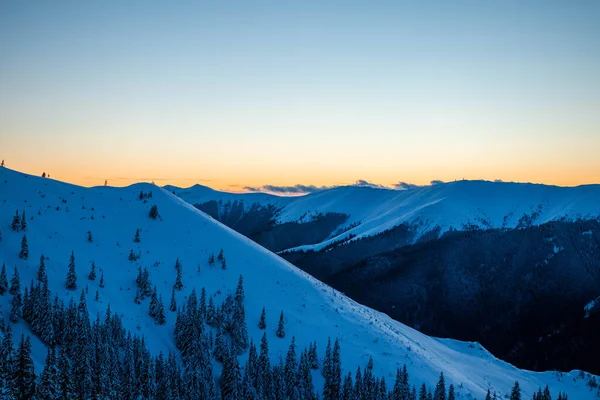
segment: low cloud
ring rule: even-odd
[[[380,188],[386,188],[386,186],[369,182],[365,180],[361,179],[359,179],[352,185],[351,186],[367,187]]]
[[[298,184],[291,186],[265,185],[259,187],[245,186],[244,189],[251,192],[268,192],[282,194],[299,194],[312,193],[327,189],[332,187],[323,186],[307,185]]]
[[[432,180],[430,183],[431,187],[432,186],[445,183],[444,181],[440,180]]]
[[[406,182],[399,182],[393,185],[394,190],[395,189],[400,190],[408,190],[420,187],[419,185],[413,184]]]

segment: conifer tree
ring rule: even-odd
[[[87,240],[90,244],[91,242],[92,244],[93,240],[92,234],[90,230],[88,230],[87,233]]]
[[[340,398],[342,399],[340,400],[353,400],[355,396],[354,394],[353,387],[352,376],[351,372],[347,372],[349,373],[345,376],[341,394]],[[396,400],[395,397],[394,400]]]
[[[439,379],[436,385],[433,397],[434,400],[446,400],[445,380],[444,377],[443,372],[441,372],[440,375]]]
[[[269,356],[268,343],[266,333],[263,333],[261,341],[260,350],[260,354],[258,359],[257,378],[257,393],[264,398],[269,398],[268,395],[270,394],[272,385],[271,384],[271,369],[270,365]]]
[[[92,281],[94,281],[96,278],[96,271],[95,262],[93,261],[92,260],[91,265],[90,272],[88,276],[88,279]]]
[[[28,259],[29,252],[28,251],[28,246],[27,239],[26,235],[23,235],[21,243],[21,249],[19,254],[19,258],[26,260]]]
[[[490,389],[488,389],[487,392],[485,399],[486,400],[492,400],[491,396]]]
[[[8,283],[5,265],[4,262],[0,271],[0,295],[4,295],[8,289]]]
[[[222,328],[217,326],[217,332],[215,340],[215,344],[213,352],[213,355],[216,360],[223,363],[227,347],[226,340],[224,336]]]
[[[74,384],[72,378],[72,374],[70,362],[67,356],[65,349],[64,348],[59,351],[58,364],[57,363],[58,374],[58,383],[60,394],[60,399],[69,399],[73,398],[74,392]]]
[[[13,392],[16,399],[21,399],[25,400],[34,398],[35,392],[35,382],[36,378],[33,361],[31,357],[31,343],[29,337],[25,338],[22,334],[20,343],[16,353],[13,380]]]
[[[260,317],[259,323],[258,325],[259,329],[264,330],[266,329],[266,311],[264,306],[263,306]]]
[[[149,212],[149,217],[154,220],[159,216],[158,208],[157,205],[152,205]]]
[[[175,287],[173,287],[172,292],[169,309],[172,313],[173,312],[177,311],[177,305],[175,295]]]
[[[21,221],[18,210],[17,210],[11,224],[11,229],[16,232],[20,230],[21,222]]]
[[[328,337],[328,342],[326,347],[324,359],[323,361],[323,365],[322,374],[326,381],[330,379],[332,362],[331,343],[330,337],[329,339]]]
[[[40,376],[40,381],[36,388],[36,394],[38,399],[43,400],[49,400],[60,399],[60,390],[58,378],[58,372],[56,356],[54,347],[48,347],[47,354],[43,370]]]
[[[419,394],[419,400],[427,400],[428,395],[426,394],[428,393],[427,388],[425,384],[426,383],[423,383],[420,389]]]
[[[164,309],[164,305],[161,297],[158,298],[158,303],[156,312],[156,316],[155,320],[158,325],[164,325],[166,322],[166,318]]]
[[[139,243],[140,241],[140,231],[138,227],[136,230],[136,231],[133,241],[135,243]]]
[[[95,301],[98,302],[99,302],[99,292],[100,291],[96,290],[95,297]]]
[[[511,391],[510,398],[510,400],[521,400],[521,391],[520,386],[518,381],[515,381],[515,383]]]
[[[243,286],[243,277],[240,275],[236,289],[235,299],[234,300],[233,319],[231,332],[233,351],[235,355],[236,355],[244,350],[248,347],[248,335],[245,314],[244,302],[245,298]]]
[[[277,337],[282,338],[286,337],[285,336],[284,317],[283,311],[281,311],[280,317],[278,325],[278,328],[276,333]]]
[[[104,288],[104,274],[102,269],[101,274],[100,280],[99,282],[99,286],[100,288]]]
[[[341,388],[341,351],[339,341],[340,340],[336,339],[333,349],[331,364],[331,379],[330,386],[331,390],[332,398],[336,399],[339,397]]]
[[[297,366],[295,346],[295,339],[293,336],[286,356],[286,360],[284,370],[284,376],[286,384],[286,396],[291,399],[295,399],[298,398],[297,388],[298,384],[297,373]]]
[[[222,270],[226,270],[227,268],[227,264],[226,259],[223,259],[221,262],[221,266]]]
[[[181,267],[178,267],[176,271],[176,280],[174,284],[174,289],[181,291],[183,287],[182,278],[182,274]]]
[[[455,400],[456,397],[455,392],[454,385],[452,384],[450,384],[449,387],[447,400]]]
[[[319,363],[317,353],[317,344],[315,340],[310,346],[309,349],[308,355],[308,359],[311,369],[315,369],[315,370],[319,368]]]
[[[40,257],[40,261],[37,273],[37,277],[38,281],[42,282],[47,282],[47,275],[45,265],[45,256],[42,254]]]
[[[76,290],[77,288],[76,278],[75,265],[75,258],[73,250],[69,261],[68,267],[68,271],[66,279],[65,286],[67,290]]]
[[[21,231],[26,231],[27,225],[26,219],[25,210],[22,210],[21,220],[20,223],[20,227]]]
[[[8,394],[12,394],[12,377],[14,361],[14,350],[12,338],[12,328],[10,323],[5,328],[3,337],[0,346],[0,394],[4,395],[6,398],[10,398]]]
[[[18,271],[16,267],[17,266],[15,266],[13,275],[11,279],[9,292],[11,295],[15,295],[20,292],[21,287],[20,284],[20,280]]]
[[[363,381],[360,366],[358,366],[357,369],[355,376],[354,385],[354,393],[357,398],[362,397],[363,389]]]
[[[220,382],[221,392],[221,398],[224,400],[241,399],[241,376],[238,363],[237,358],[230,349],[226,348],[223,357],[223,369]]]

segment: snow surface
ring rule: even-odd
[[[305,214],[335,212],[347,214],[351,217],[344,225],[361,223],[355,227],[316,245],[299,246],[297,250],[319,249],[335,241],[348,238],[350,234],[356,235],[355,240],[363,236],[373,235],[403,223],[415,225],[421,234],[438,227],[444,232],[451,228],[461,230],[471,226],[482,228],[516,228],[523,216],[529,216],[533,225],[564,218],[570,219],[600,217],[600,185],[586,185],[575,187],[561,187],[537,184],[479,181],[457,181],[429,186],[398,190],[358,186],[337,187],[299,197],[287,197],[261,193],[234,194],[212,190],[198,185],[187,189],[168,188],[189,203],[211,200],[244,200],[247,204],[256,201],[265,204],[270,202],[283,206],[280,222],[295,221]]]
[[[67,300],[71,296],[79,296],[79,291],[69,292],[63,288],[70,254],[74,249],[79,289],[89,285],[87,300],[92,319],[110,303],[112,310],[123,315],[125,328],[143,334],[152,352],[174,350],[173,329],[176,315],[168,311],[166,326],[156,326],[148,315],[148,299],[138,306],[133,302],[138,265],[148,267],[152,282],[167,305],[175,277],[175,258],[182,260],[184,288],[177,296],[178,304],[195,288],[199,292],[204,285],[209,295],[218,291],[217,304],[234,289],[240,274],[244,276],[246,315],[250,337],[258,343],[262,334],[257,325],[262,307],[267,308],[267,330],[271,355],[275,361],[285,354],[293,335],[301,349],[316,339],[321,358],[328,338],[340,337],[343,368],[354,372],[357,366],[365,367],[370,355],[374,357],[376,374],[385,376],[388,384],[393,384],[396,369],[406,362],[412,384],[420,385],[423,380],[433,385],[442,370],[448,382],[457,385],[459,395],[482,399],[488,387],[506,395],[516,380],[520,382],[524,398],[530,398],[534,390],[548,383],[554,393],[565,391],[572,400],[597,398],[576,371],[565,373],[550,372],[536,373],[518,369],[494,357],[478,344],[428,337],[380,313],[358,304],[246,238],[214,220],[165,190],[150,184],[138,184],[125,188],[100,187],[84,188],[0,168],[0,225],[2,232],[0,247],[0,263],[5,262],[10,280],[14,266],[18,267],[23,287],[34,278],[41,253],[47,256],[46,266],[51,290]],[[16,209],[25,209],[28,218],[27,235],[29,246],[29,261],[18,259],[22,234],[10,231],[11,221]],[[218,250],[224,248],[228,269],[209,268],[207,261],[209,254]],[[105,275],[105,289],[86,279],[92,259]],[[38,340],[33,340],[33,355],[38,369],[47,352]],[[286,316],[286,338],[280,339],[274,334],[281,309]],[[0,308],[8,322],[10,295],[0,296]],[[162,220],[150,220],[148,212],[152,204],[157,205]],[[153,198],[146,203],[138,200],[140,190],[153,192]],[[141,259],[136,262],[127,261],[130,249],[141,252]],[[28,327],[20,321],[15,328],[15,338]],[[141,243],[131,242],[137,228],[141,229]],[[315,385],[323,384],[318,371],[314,373]],[[86,232],[92,231],[93,243],[88,243]],[[96,289],[100,294],[100,302],[94,302]]]

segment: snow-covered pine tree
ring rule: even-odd
[[[4,395],[4,397],[8,398],[12,391],[12,378],[14,351],[12,336],[12,327],[9,323],[5,328],[4,334],[0,346],[0,394]]]
[[[99,282],[99,286],[100,288],[104,288],[104,274],[102,269],[101,274],[100,280]]]
[[[0,271],[0,295],[4,295],[8,289],[8,283],[5,264],[3,263],[2,267]]]
[[[170,302],[169,310],[172,312],[178,311],[177,310],[177,305],[175,295],[175,287],[173,287]]]
[[[259,329],[264,330],[266,329],[266,311],[264,305],[261,312],[260,319],[258,325]]]
[[[37,277],[38,281],[43,282],[47,282],[47,275],[45,265],[45,256],[42,254],[40,257],[40,261],[37,273]]]
[[[36,392],[37,398],[41,400],[52,399],[60,399],[60,390],[58,376],[58,372],[56,356],[54,347],[49,346],[47,350],[47,354],[43,370],[42,371],[38,385],[36,387]]]
[[[236,289],[236,293],[234,299],[233,316],[231,333],[233,350],[232,350],[236,355],[244,351],[248,346],[248,335],[245,314],[244,302],[245,298],[243,286],[243,277],[240,275]]]
[[[23,235],[21,243],[21,249],[19,254],[19,258],[26,260],[28,259],[29,252],[28,251],[28,246],[27,239],[26,235]]]
[[[90,272],[88,276],[88,279],[92,281],[94,281],[96,278],[96,268],[94,260],[93,262],[92,260],[91,265]]]
[[[26,231],[27,225],[26,219],[25,210],[22,210],[22,213],[20,223],[20,230],[22,231]]]
[[[153,290],[151,295],[151,299],[149,305],[149,315],[154,319],[156,319],[157,315],[158,307],[158,303],[157,290],[156,285]]]
[[[228,400],[241,399],[241,376],[237,359],[234,353],[234,349],[230,349],[225,346],[223,357],[223,368],[220,382],[221,394],[221,400]]]
[[[88,230],[87,233],[87,240],[90,244],[91,242],[92,244],[93,240],[92,234],[90,230]]]
[[[156,219],[159,215],[158,209],[157,205],[152,205],[149,212],[149,217],[154,220],[156,220]]]
[[[268,342],[266,334],[264,332],[261,341],[260,350],[260,354],[258,359],[257,378],[257,391],[258,395],[264,398],[273,398],[270,395],[272,390],[271,377],[271,370],[269,358]]]
[[[182,273],[181,266],[179,266],[176,270],[176,280],[174,284],[174,288],[179,291],[181,291],[183,287],[182,278]]]
[[[419,400],[429,400],[427,399],[428,395],[428,391],[425,383],[424,382],[421,386],[419,393]]]
[[[454,386],[455,385],[451,384],[450,383],[448,391],[448,395],[447,400],[455,400],[456,398]]]
[[[309,347],[308,358],[311,369],[315,369],[315,370],[319,368],[319,364],[317,352],[317,344],[315,340]]]
[[[351,400],[355,398],[353,387],[352,375],[351,372],[347,372],[349,373],[345,376],[342,388],[341,396],[341,400]],[[399,400],[394,397],[391,398],[394,400]]]
[[[59,351],[57,367],[58,373],[58,385],[61,399],[68,399],[73,398],[74,392],[74,387],[70,362],[68,358],[65,350],[61,348]]]
[[[278,328],[276,332],[277,337],[282,338],[286,337],[285,336],[285,327],[284,314],[282,309],[280,316],[279,322],[278,324]]]
[[[135,235],[133,239],[133,242],[136,243],[140,243],[140,229],[138,228],[137,227]]]
[[[38,314],[37,323],[38,329],[36,333],[45,344],[51,346],[55,345],[55,337],[53,325],[54,316],[53,313],[53,307],[51,301],[51,293],[48,287],[48,283],[44,282],[41,288],[38,289],[38,301],[36,305],[36,310]]]
[[[31,345],[30,338],[23,335],[22,334],[20,343],[16,353],[13,369],[13,393],[16,399],[30,399],[34,398],[35,392],[35,384],[36,376],[33,361],[31,357]]]
[[[521,400],[521,391],[520,386],[518,381],[515,381],[515,383],[511,391],[510,398],[510,400]]]
[[[157,309],[156,316],[155,320],[158,325],[163,325],[166,323],[166,319],[163,301],[162,302],[162,297],[158,297],[158,304]]]
[[[66,279],[65,286],[67,290],[76,290],[77,288],[76,276],[75,267],[75,258],[73,250],[69,261],[68,267],[68,271]]]
[[[341,366],[341,350],[339,341],[336,337],[333,348],[331,363],[331,371],[330,369],[331,377],[330,386],[331,390],[332,398],[335,399],[339,398],[342,383]]]
[[[11,226],[12,231],[16,232],[20,230],[21,222],[20,216],[18,210],[16,210],[15,216],[14,216],[12,221]]]
[[[363,388],[363,381],[360,366],[358,366],[357,369],[355,376],[354,385],[354,394],[356,398],[362,398]]]
[[[11,295],[15,295],[20,292],[21,287],[20,282],[19,274],[17,269],[16,266],[15,266],[13,275],[11,279],[10,285],[9,292]]]
[[[286,394],[287,398],[294,399],[299,398],[298,393],[297,364],[295,346],[295,337],[293,337],[287,352],[284,370],[284,374],[286,386]]]
[[[446,400],[446,396],[445,381],[444,377],[443,372],[441,372],[437,383],[434,392],[433,399],[436,400]]]
[[[215,344],[213,352],[213,355],[216,360],[223,363],[228,346],[222,328],[217,326],[217,332],[215,340]]]

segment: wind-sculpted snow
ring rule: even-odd
[[[168,312],[166,325],[158,326],[148,315],[148,300],[134,304],[135,279],[139,266],[149,268],[151,281],[164,301],[168,302],[176,273],[174,265],[178,257],[183,267],[183,290],[177,293],[177,302],[181,304],[192,289],[206,288],[208,294],[217,293],[216,301],[221,302],[228,292],[234,291],[240,274],[244,277],[245,305],[249,336],[258,343],[263,332],[257,326],[262,306],[267,309],[267,329],[271,356],[276,360],[284,356],[293,335],[300,349],[316,339],[321,358],[328,338],[340,337],[343,369],[352,371],[364,366],[372,355],[375,362],[374,372],[392,382],[397,368],[406,363],[410,374],[411,384],[434,383],[442,370],[448,383],[454,383],[460,393],[482,398],[489,387],[505,395],[517,379],[521,384],[525,398],[530,398],[533,391],[548,384],[554,392],[564,391],[573,399],[592,399],[596,396],[576,372],[561,374],[552,372],[536,373],[520,370],[495,358],[477,344],[428,337],[380,313],[360,305],[246,238],[204,214],[166,190],[150,184],[138,184],[125,188],[100,187],[84,188],[0,168],[0,263],[5,263],[9,273],[17,266],[24,286],[34,279],[40,256],[45,255],[50,290],[65,299],[79,296],[79,291],[69,293],[64,285],[71,250],[75,256],[78,289],[88,287],[87,301],[91,316],[103,312],[109,303],[114,312],[122,314],[126,328],[144,335],[149,348],[156,353],[176,349],[173,340],[174,313]],[[16,210],[25,210],[27,217],[27,232],[13,232],[9,227]],[[217,254],[222,247],[227,261],[227,270],[209,266],[207,261],[211,253]],[[104,276],[105,288],[98,288],[98,281],[88,281],[87,277],[92,260]],[[281,339],[274,335],[281,310],[286,318],[286,337]],[[46,353],[42,344],[36,340],[33,354],[37,365],[42,364]],[[29,246],[29,260],[18,258],[23,233],[27,235]],[[0,296],[0,306],[5,317],[10,312],[9,295]],[[159,216],[155,221],[147,216],[152,204],[158,207]],[[21,321],[16,327],[15,337],[29,328]],[[128,261],[130,250],[142,255],[137,261]],[[403,193],[386,191],[389,202]],[[140,243],[133,243],[134,233],[140,228]],[[152,193],[152,197],[140,200],[139,192]],[[323,384],[319,373],[315,372],[316,385]],[[384,202],[373,213],[384,213]],[[87,240],[87,231],[92,233],[93,242]],[[99,291],[99,302],[93,300]]]

